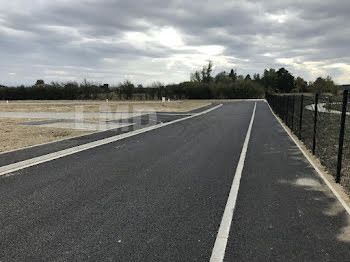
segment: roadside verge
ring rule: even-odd
[[[314,156],[311,153],[305,146],[291,131],[289,127],[285,125],[281,119],[275,114],[267,101],[265,100],[271,112],[293,141],[301,151],[305,157],[315,170],[325,183],[330,189],[350,216],[350,199],[343,188],[340,184],[335,183],[333,176],[329,174],[321,164],[319,160]]]

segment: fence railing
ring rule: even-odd
[[[273,110],[290,129],[305,145],[311,152],[319,158],[322,165],[334,176],[337,183],[341,183],[350,194],[350,123],[346,122],[346,115],[350,113],[350,103],[348,106],[348,90],[343,90],[343,97],[319,95],[319,94],[310,96],[304,95],[286,95],[266,94],[266,99]]]

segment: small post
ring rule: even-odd
[[[314,119],[313,136],[313,141],[312,154],[315,155],[316,143],[317,124],[317,118],[318,106],[318,102],[319,94],[317,94],[315,95],[314,112]]]
[[[304,96],[302,95],[301,95],[300,110],[299,126],[299,139],[301,140],[302,129],[302,125],[303,111],[303,100]]]
[[[282,107],[283,109],[282,104],[282,98],[280,95],[278,98],[278,114],[281,119],[282,119]]]
[[[291,130],[293,133],[294,121],[294,107],[295,101],[295,97],[293,94],[292,99],[292,110],[291,114],[292,112],[291,117]]]
[[[277,97],[276,96],[272,96],[275,109],[276,111],[277,109]]]
[[[341,123],[339,139],[338,155],[337,164],[336,183],[340,183],[341,174],[342,162],[343,148],[344,136],[345,124],[347,107],[348,91],[349,90],[344,90],[343,93],[342,116],[341,114]]]
[[[288,127],[288,114],[289,100],[289,96],[286,96],[286,103],[285,118],[285,122]]]

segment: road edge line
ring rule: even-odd
[[[102,131],[97,131],[89,133],[72,136],[73,137],[64,138],[56,140],[45,142],[38,144],[32,145],[14,149],[9,150],[0,152],[0,156],[6,154],[15,152],[19,151],[33,148],[51,144],[58,142],[60,142],[72,139],[79,138],[86,136],[93,135],[101,133],[115,130],[124,128],[122,127],[117,127],[119,128],[115,128]]]
[[[350,216],[350,207],[333,186],[330,181],[326,178],[320,169],[316,166],[312,160],[301,147],[295,139],[290,133],[287,129],[282,122],[273,111],[268,102],[265,100],[266,103],[270,109],[270,110],[279,123],[283,128],[292,140],[297,146],[301,152],[302,152],[305,157],[325,183],[330,189],[347,212]]]
[[[166,126],[189,119],[208,113],[220,107],[224,104],[220,104],[201,112],[182,118],[171,121],[166,123],[162,123],[141,129],[118,135],[91,142],[86,144],[80,145],[66,149],[36,157],[0,167],[0,177],[19,170],[53,160],[70,155],[93,148],[114,142],[130,137],[153,130]]]
[[[238,163],[236,169],[232,184],[230,191],[220,225],[210,259],[210,262],[222,262],[224,259],[226,248],[231,226],[233,216],[236,203],[242,174],[251,134],[251,132],[255,116],[257,102],[255,102],[253,111],[244,142]]]
[[[121,128],[114,128],[116,129],[112,129],[101,131],[97,131],[89,133],[83,134],[78,135],[66,138],[45,142],[38,144],[26,146],[19,148],[12,149],[5,151],[0,152],[0,155],[14,152],[33,148],[46,145],[64,141],[71,139],[78,138],[90,135],[98,134],[104,132],[115,130]],[[190,110],[184,111],[178,111],[184,114],[182,115],[192,115],[196,113],[190,113],[186,114],[186,112],[190,112],[190,111],[199,109],[214,104],[212,103],[208,103],[208,104],[194,108]],[[145,115],[148,115],[154,113],[153,111],[135,111],[136,113],[140,113],[145,112],[144,116]],[[123,112],[112,112],[115,113],[131,113],[127,111]],[[173,111],[167,111],[163,113],[170,113]],[[181,102],[179,101],[171,101],[174,102]],[[155,112],[156,114],[161,112]]]

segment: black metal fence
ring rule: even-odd
[[[350,103],[348,106],[348,90],[343,90],[343,96],[329,96],[316,94],[311,96],[303,95],[280,95],[266,94],[266,99],[275,113],[280,117],[291,130],[305,145],[311,152],[319,158],[323,166],[334,176],[337,183],[341,183],[350,194],[350,124],[346,119],[346,115],[350,113]]]

